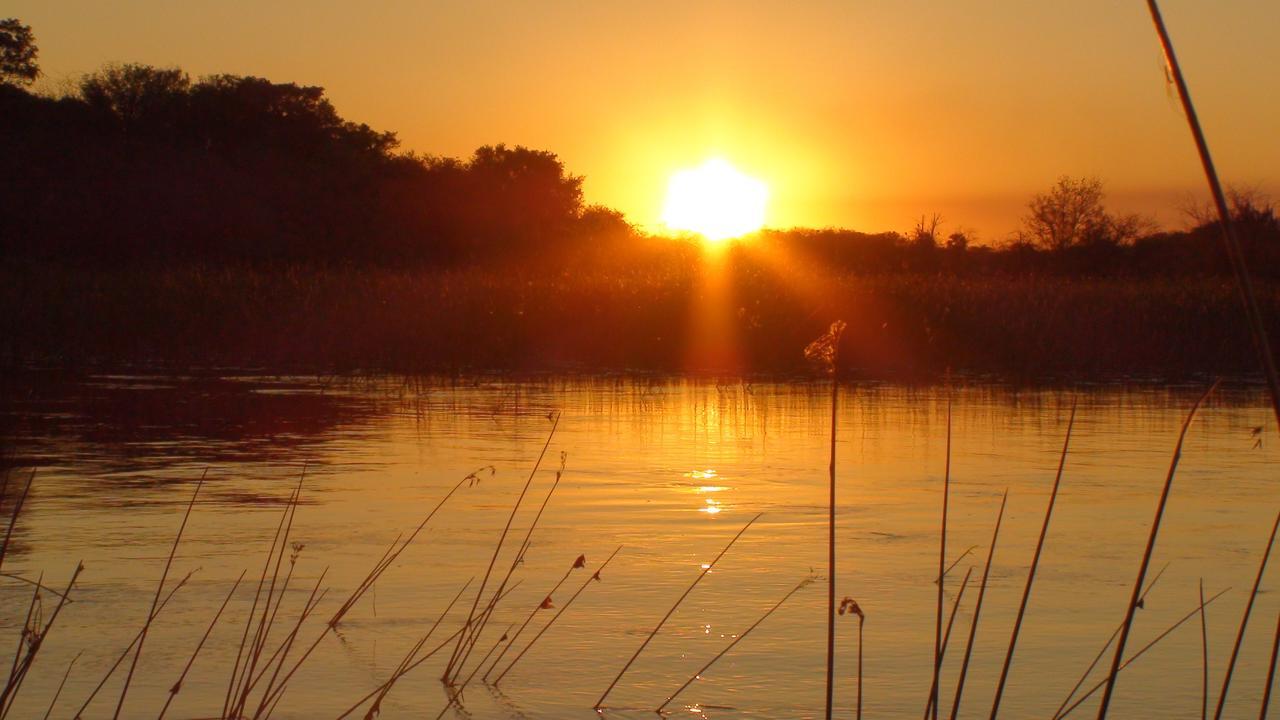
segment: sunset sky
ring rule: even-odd
[[[3,12],[33,26],[41,50],[42,88],[55,90],[110,61],[182,66],[194,76],[224,71],[324,86],[343,116],[398,133],[406,150],[463,157],[482,144],[505,142],[555,151],[573,172],[585,175],[587,201],[616,207],[641,226],[657,228],[668,177],[717,155],[770,185],[769,226],[845,226],[865,230],[907,230],[923,211],[943,214],[945,234],[960,225],[975,229],[982,241],[1000,240],[1016,226],[1029,194],[1048,187],[1059,174],[1096,175],[1105,180],[1114,209],[1149,213],[1168,226],[1183,224],[1177,205],[1204,187],[1189,136],[1164,75],[1158,46],[1144,2],[1137,0],[890,2],[849,0],[797,3],[691,2],[337,2],[191,2],[67,0],[9,0]],[[1280,1],[1165,0],[1162,6],[1225,181],[1280,194],[1280,96],[1273,92],[1280,63]]]

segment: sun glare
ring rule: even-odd
[[[713,242],[734,238],[760,229],[764,223],[769,190],[764,182],[744,174],[723,159],[713,158],[698,167],[677,172],[670,179],[662,217],[663,222],[673,230],[694,232]]]

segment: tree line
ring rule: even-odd
[[[498,144],[481,147],[465,160],[401,151],[396,135],[342,118],[320,88],[232,74],[193,78],[180,69],[128,64],[106,66],[58,96],[28,90],[40,74],[32,29],[11,18],[0,23],[0,260],[45,260],[88,265],[282,263],[431,266],[485,263],[569,262],[657,253],[688,257],[689,245],[663,241],[631,227],[618,211],[584,204],[581,176],[571,174],[553,152]],[[1052,272],[1076,274],[1213,274],[1230,272],[1218,247],[1218,224],[1208,213],[1195,215],[1186,230],[1166,231],[1139,217],[1109,213],[1100,180],[1065,178],[1031,200],[1021,232],[997,244],[976,244],[973,233],[959,229],[943,236],[940,216],[924,216],[911,231],[871,234],[835,229],[774,230],[761,233],[762,243],[839,268],[867,272]],[[1236,193],[1232,202],[1253,267],[1263,275],[1280,275],[1280,223],[1270,202],[1256,194]]]

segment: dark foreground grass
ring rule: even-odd
[[[1229,280],[1067,278],[1050,276],[844,275],[745,261],[697,267],[616,267],[609,269],[415,271],[305,268],[261,269],[80,270],[48,266],[0,269],[0,358],[5,364],[223,366],[281,369],[425,371],[570,369],[790,373],[805,370],[801,349],[837,316],[848,321],[842,363],[848,370],[884,377],[927,376],[945,369],[1021,375],[1121,373],[1155,375],[1251,371],[1255,365],[1237,293]],[[1270,285],[1258,287],[1264,316],[1280,319],[1280,291]],[[698,355],[712,332],[712,342],[732,351]]]

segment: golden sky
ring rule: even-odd
[[[718,155],[771,185],[770,227],[842,225],[864,230],[907,230],[924,211],[944,215],[944,234],[959,225],[975,229],[984,241],[1000,240],[1017,225],[1027,198],[1062,174],[1096,175],[1105,180],[1114,210],[1147,212],[1171,227],[1184,223],[1176,205],[1204,187],[1192,143],[1163,72],[1161,54],[1142,0],[877,0],[752,3],[649,0],[605,2],[343,2],[10,0],[2,12],[34,26],[49,89],[112,61],[183,67],[194,75],[228,72],[324,86],[343,116],[398,133],[406,149],[463,157],[482,144],[502,142],[552,150],[586,180],[587,201],[617,207],[640,225],[656,227],[669,175]],[[1280,3],[1275,0],[1164,0],[1162,6],[1223,178],[1280,195],[1280,92],[1274,91],[1280,63]]]

